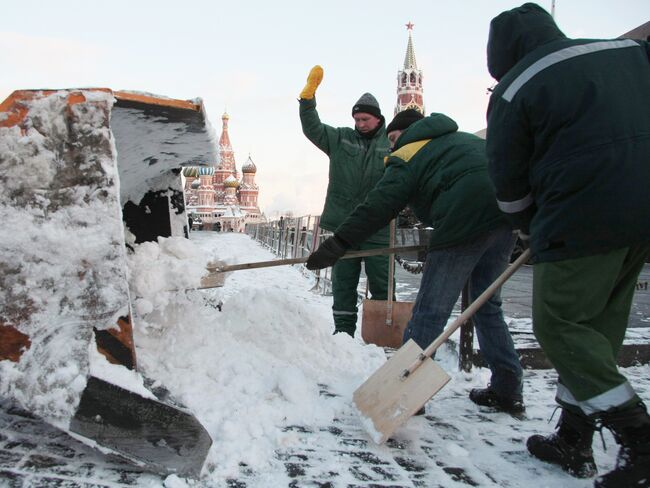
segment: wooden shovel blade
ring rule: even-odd
[[[392,311],[390,324],[386,324],[388,305],[388,301],[384,300],[363,300],[363,306],[361,332],[361,336],[365,343],[370,344],[397,349],[401,347],[403,338],[404,331],[412,313],[414,302],[392,302]]]
[[[210,288],[223,287],[225,283],[225,277],[224,273],[215,271],[210,271],[209,273],[201,278],[200,284],[200,288]]]
[[[208,288],[223,287],[225,282],[225,277],[226,273],[218,271],[217,268],[224,265],[223,261],[209,261],[207,268],[208,274],[203,276],[200,283],[200,288]]]
[[[428,358],[409,376],[403,378],[402,373],[412,365],[419,358],[423,351],[412,339],[405,344],[393,356],[354,392],[353,400],[361,416],[364,427],[376,443],[380,444],[387,440],[394,432],[400,426],[415,413],[451,379],[446,372],[435,363],[432,359]]]

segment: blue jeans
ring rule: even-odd
[[[451,314],[465,283],[469,281],[469,300],[473,301],[498,278],[508,265],[515,238],[509,227],[503,226],[476,237],[470,242],[442,249],[435,249],[428,252],[418,295],[415,302],[412,315],[404,334],[404,342],[412,338],[423,350],[441,334]],[[489,365],[491,372],[490,388],[500,395],[507,396],[520,395],[522,390],[522,369],[513,342],[502,314],[500,289],[473,316],[482,356]]]

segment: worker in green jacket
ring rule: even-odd
[[[491,21],[487,53],[488,70],[498,83],[491,96],[488,112],[487,147],[490,175],[494,183],[500,208],[522,234],[529,237],[533,258],[533,332],[558,374],[556,400],[562,409],[557,432],[548,436],[534,435],[526,442],[532,456],[559,465],[575,477],[592,477],[597,471],[591,446],[594,430],[602,424],[612,431],[620,447],[616,469],[596,480],[595,487],[650,487],[650,420],[644,403],[618,368],[616,359],[623,342],[638,276],[650,251],[650,42],[625,39],[569,39],[562,33],[551,16],[537,4],[528,3],[499,15]]]
[[[458,131],[458,125],[444,114],[433,114],[424,118],[416,110],[408,110],[397,114],[387,128],[389,140],[395,141],[394,152],[387,158],[385,174],[362,204],[353,211],[307,261],[308,269],[316,269],[332,265],[350,248],[361,242],[392,220],[408,204],[424,226],[433,228],[420,287],[404,336],[404,342],[413,339],[423,350],[442,333],[464,286],[468,281],[470,298],[474,300],[494,282],[508,265],[515,237],[511,229],[497,207],[493,188],[488,176],[484,141],[474,135]],[[502,313],[500,293],[496,292],[476,313],[475,321],[481,352],[492,372],[489,387],[473,389],[469,397],[474,403],[518,415],[525,410],[522,395],[522,369]]]
[[[383,159],[390,151],[385,129],[385,122],[376,99],[367,92],[353,105],[352,112],[355,128],[329,126],[321,122],[316,108],[315,93],[323,77],[323,69],[316,65],[310,72],[305,86],[299,97],[299,110],[303,133],[315,145],[329,157],[329,179],[325,203],[320,219],[320,227],[327,231],[334,231],[354,208],[361,203],[383,174]],[[388,256],[375,256],[342,260],[332,268],[333,313],[335,328],[334,333],[345,332],[351,336],[355,334],[357,318],[358,286],[362,260],[367,278],[371,299],[386,300],[388,289]],[[387,247],[389,238],[388,228],[378,228],[374,234],[355,244],[354,250],[363,250]]]

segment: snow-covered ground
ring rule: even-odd
[[[270,475],[285,468],[274,459],[275,450],[292,442],[293,434],[281,430],[288,425],[327,423],[350,408],[350,398],[353,391],[368,375],[385,361],[383,349],[365,345],[346,336],[330,334],[331,310],[328,298],[310,292],[310,282],[294,266],[230,272],[222,289],[182,292],[156,292],[150,295],[144,287],[136,303],[136,309],[153,311],[134,317],[136,343],[139,365],[149,376],[159,381],[192,410],[211,434],[214,444],[206,462],[205,477],[213,482],[238,475],[240,463]],[[217,258],[226,264],[274,259],[272,255],[244,234],[195,232],[190,241],[179,240],[176,244],[186,244],[185,253]],[[130,267],[135,275],[151,273],[148,256],[155,246],[150,243],[141,255],[138,249]],[[323,398],[319,393],[319,384],[327,384],[336,397]],[[220,301],[224,302],[221,313],[214,305]]]
[[[473,405],[466,396],[471,388],[486,385],[490,372],[476,368],[470,373],[459,372],[454,347],[442,347],[435,360],[453,378],[426,406],[426,416],[412,418],[386,443],[378,447],[364,430],[352,402],[352,392],[388,359],[384,350],[343,334],[332,335],[331,298],[309,291],[315,285],[310,273],[295,265],[231,272],[220,289],[183,291],[204,272],[206,262],[218,260],[230,264],[275,259],[270,252],[244,234],[195,232],[189,240],[174,238],[139,245],[129,259],[130,288],[134,302],[134,332],[140,371],[167,389],[196,415],[214,440],[199,480],[143,475],[128,483],[115,475],[115,466],[104,467],[96,462],[90,478],[85,463],[69,467],[63,484],[3,484],[3,475],[24,477],[34,468],[12,467],[10,457],[0,463],[0,486],[132,486],[176,488],[251,487],[485,487],[592,487],[592,480],[576,480],[557,468],[532,459],[524,449],[528,435],[552,432],[557,416],[552,420],[555,375],[553,371],[525,371],[526,418],[520,419]],[[610,432],[603,431],[607,452],[597,435],[594,442],[595,457],[601,473],[613,468],[617,449]],[[650,365],[625,368],[625,373],[646,403],[650,398]],[[0,454],[10,441],[0,433]]]
[[[163,384],[194,412],[213,437],[214,443],[204,467],[202,481],[206,486],[220,486],[226,478],[238,479],[245,464],[257,486],[287,486],[292,480],[276,452],[304,448],[305,442],[290,426],[332,426],[335,420],[348,417],[354,423],[353,391],[387,359],[383,350],[343,334],[332,335],[331,298],[310,292],[312,277],[295,265],[233,272],[226,278],[225,287],[202,291],[142,293],[135,306],[143,312],[135,318],[139,363],[146,374]],[[458,372],[456,355],[448,348],[441,351],[436,360],[452,377],[452,381],[427,404],[427,415],[446,426],[441,433],[424,418],[413,418],[395,434],[396,442],[417,443],[417,439],[428,439],[441,462],[458,466],[480,486],[530,486],[531,468],[539,472],[535,486],[590,486],[592,482],[576,480],[527,456],[524,443],[528,433],[551,431],[556,422],[547,423],[553,409],[553,371],[527,372],[526,381],[527,420],[516,420],[507,415],[479,409],[466,398],[470,388],[484,385],[489,377],[488,370],[476,369],[470,373]],[[176,242],[175,255],[198,255],[230,264],[274,259],[271,253],[243,234],[195,232],[190,241]],[[604,433],[608,449],[604,452],[600,441],[595,442],[596,457],[602,472],[612,467],[617,449],[609,433]],[[649,365],[625,370],[640,394],[648,400]],[[150,263],[140,269],[139,257],[145,262],[155,246],[137,252],[130,265],[134,275],[154,272]],[[309,435],[308,446],[327,452],[337,451],[317,429]],[[339,473],[331,486],[341,486],[360,481],[348,473]],[[431,469],[430,483],[449,486],[449,477],[442,477],[436,483],[435,469]],[[376,446],[370,441],[367,450],[385,456],[387,446]],[[340,467],[338,459],[330,457],[331,468]],[[223,310],[219,313],[214,304],[223,301]],[[492,470],[504,481],[489,478]],[[450,438],[443,433],[448,429],[456,433]],[[159,254],[157,268],[165,265]],[[157,252],[165,254],[166,245],[162,245]],[[188,247],[179,254],[178,246]]]

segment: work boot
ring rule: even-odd
[[[334,315],[334,330],[333,335],[341,333],[345,333],[354,338],[355,335],[357,318],[356,315],[348,314],[344,315]]]
[[[471,401],[478,405],[492,407],[499,411],[500,411],[512,414],[519,414],[525,412],[525,406],[521,395],[506,396],[500,395],[489,387],[481,389],[472,389],[470,392],[469,397]]]
[[[613,434],[617,443],[621,446],[618,455],[615,469],[598,478],[593,485],[597,488],[609,488],[632,487],[637,488],[650,487],[650,418],[644,405],[641,401],[632,407],[617,411],[603,413],[600,418],[604,426],[608,428]]]
[[[588,478],[597,475],[597,468],[593,456],[592,445],[593,435],[596,427],[594,422],[584,414],[579,413],[563,408],[557,427],[557,432],[545,437],[541,435],[534,435],[528,438],[527,447],[530,453],[535,457],[543,461],[556,464],[573,476],[579,478]]]
[[[334,330],[333,335],[335,335],[341,333],[346,333],[352,337],[353,338],[354,338],[355,332],[355,330],[351,330],[347,328],[345,329],[338,329],[338,328]]]

